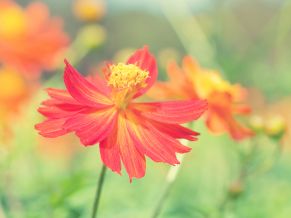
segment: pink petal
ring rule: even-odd
[[[35,130],[36,128],[39,132],[39,134],[45,137],[52,138],[58,137],[68,133],[69,131],[64,129],[63,126],[64,123],[66,119],[65,118],[63,119],[49,119],[40,123],[36,125],[35,126]]]
[[[46,117],[55,119],[56,118],[64,118],[69,116],[73,113],[72,112],[68,112],[61,109],[55,106],[47,106],[43,107],[40,107],[38,110],[38,112]]]
[[[84,106],[79,104],[72,104],[64,103],[58,100],[54,99],[49,99],[47,100],[46,100],[41,103],[43,107],[44,106],[51,107],[56,107],[64,111],[78,111],[90,108],[88,106]]]
[[[120,154],[119,147],[114,140],[115,140],[116,135],[114,135],[112,134],[111,136],[100,142],[100,152],[101,158],[104,164],[108,167],[114,172],[116,172],[120,174],[121,168]]]
[[[158,71],[155,58],[154,57],[149,51],[147,46],[144,46],[144,48],[138,50],[128,59],[127,64],[134,64],[141,68],[141,69],[149,72],[149,77],[146,82],[147,84],[147,86],[146,87],[141,89],[135,94],[134,98],[135,98],[145,93],[148,89],[152,87],[152,86],[156,80],[158,75]]]
[[[42,107],[38,108],[38,112],[47,117],[52,118],[62,118],[70,116],[81,111],[88,110],[89,108],[88,106],[84,106],[79,104],[76,100],[71,97],[67,91],[58,89],[54,89],[50,88],[51,89],[47,89],[47,91],[50,97],[53,97],[50,99],[46,100],[42,102]]]
[[[109,109],[99,110],[89,113],[79,113],[72,117],[67,120],[64,125],[64,128],[71,131],[75,131],[77,136],[79,137],[82,143],[86,146],[95,144],[105,139],[113,130],[116,125],[116,120],[117,118],[115,110],[112,108]]]
[[[176,155],[174,149],[172,149],[171,144],[164,144],[164,142],[170,143],[169,142],[164,140],[164,138],[158,138],[151,133],[147,128],[141,126],[133,128],[129,128],[129,132],[131,137],[134,142],[136,147],[140,152],[140,153],[145,155],[151,158],[153,161],[158,162],[162,162],[167,163],[173,165],[178,164],[179,162],[176,157]],[[138,132],[138,135],[134,130],[135,128]]]
[[[136,148],[136,142],[132,136],[131,138],[130,132],[129,134],[128,128],[130,128],[129,123],[123,115],[119,115],[117,132],[116,135],[116,143],[119,147],[120,151],[120,156],[123,163],[131,181],[133,177],[137,178],[141,178],[144,177],[145,173],[146,163],[144,155]]]
[[[167,124],[159,122],[153,121],[150,122],[160,131],[174,138],[181,139],[186,139],[192,141],[193,141],[197,140],[196,136],[197,136],[200,134],[196,132],[190,129],[189,129],[177,124]]]
[[[103,78],[96,73],[97,74],[92,75],[87,78],[88,81],[96,86],[101,93],[107,96],[110,96],[111,90],[109,86],[107,84],[105,78]]]
[[[97,108],[104,107],[104,105],[112,105],[112,103],[110,99],[106,96],[102,94],[98,88],[83,77],[66,61],[65,60],[66,66],[64,76],[64,81],[67,89],[71,96],[75,99],[82,104]]]
[[[190,152],[191,148],[184,146],[177,140],[171,136],[164,133],[159,129],[160,126],[155,125],[150,121],[137,116],[133,114],[128,113],[126,122],[127,124],[127,130],[134,143],[137,148],[142,154],[146,155],[156,162],[162,162],[167,163],[173,165],[180,163],[179,162],[176,157],[176,153],[181,153]],[[163,125],[168,125],[167,123]]]
[[[49,96],[54,99],[58,100],[63,103],[72,104],[76,104],[80,105],[80,103],[73,98],[67,90],[58,89],[54,88],[47,88],[46,90]]]
[[[165,123],[170,123],[177,124],[186,123],[198,119],[203,113],[207,108],[207,102],[204,100],[190,100],[186,101],[171,101],[167,102],[145,103],[136,103],[132,104],[132,108],[136,109],[136,110],[140,111],[141,115],[150,119],[160,122]]]

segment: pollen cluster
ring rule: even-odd
[[[127,64],[119,63],[116,65],[111,65],[110,69],[111,73],[108,80],[108,84],[116,88],[120,89],[137,87],[142,87],[146,86],[146,80],[149,76],[149,72],[141,69],[137,66],[133,64]]]

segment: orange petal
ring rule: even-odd
[[[236,112],[238,112],[233,109],[233,104],[231,96],[227,93],[214,93],[209,100],[209,109],[206,121],[206,123],[208,127],[212,132],[216,133],[229,132],[233,139],[238,140],[239,140],[252,136],[252,132],[247,128],[242,125],[238,122],[236,121],[234,117]]]

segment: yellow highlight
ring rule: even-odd
[[[17,7],[9,7],[1,10],[0,17],[0,36],[8,37],[12,37],[17,36],[23,33],[25,30],[26,23],[25,16],[24,12],[19,8]]]
[[[149,76],[149,72],[141,69],[137,66],[133,64],[126,64],[120,63],[116,65],[111,65],[110,69],[111,73],[108,80],[108,85],[110,85],[115,88],[122,89],[138,87],[145,87],[146,85],[146,80]]]
[[[0,69],[0,85],[1,89],[0,96],[0,101],[5,100],[13,99],[23,95],[26,91],[26,87],[25,83],[20,75],[16,72],[12,70],[4,68]]]
[[[280,136],[285,132],[286,128],[286,123],[285,119],[281,116],[280,115],[276,115],[270,118],[271,119],[266,120],[265,125],[265,131],[267,135],[276,137],[279,136]]]
[[[76,16],[78,18],[81,20],[86,21],[94,21],[99,20],[105,15],[106,11],[105,5],[105,1],[101,0],[75,0],[74,7],[73,9]]]
[[[193,80],[194,84],[197,88],[198,94],[199,92],[199,97],[204,98],[206,98],[215,91],[224,92],[231,92],[235,91],[233,86],[228,82],[222,79],[222,78],[218,73],[213,71],[208,71],[210,72],[205,72],[194,75],[192,75],[196,78]]]

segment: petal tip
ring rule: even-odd
[[[148,45],[144,45],[143,48],[144,51],[149,51],[149,46]]]
[[[64,59],[64,62],[66,66],[70,66],[70,64],[68,60],[66,59]]]

